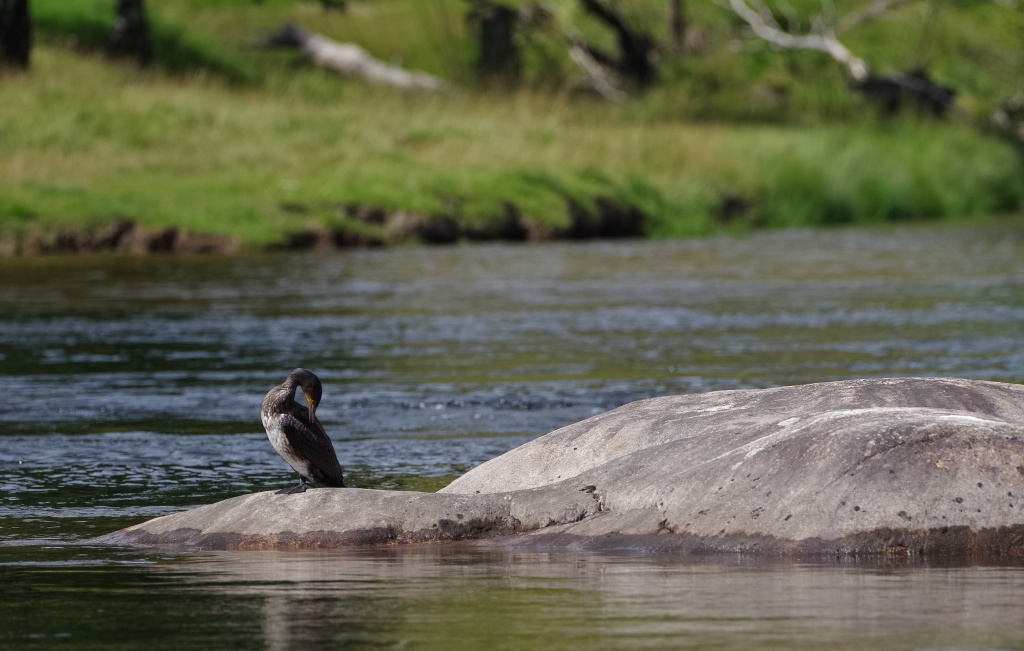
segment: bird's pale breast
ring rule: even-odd
[[[264,414],[262,418],[264,426],[271,444],[281,457],[297,472],[303,476],[308,476],[310,471],[308,462],[297,454],[288,440],[282,426],[283,415],[270,415]]]

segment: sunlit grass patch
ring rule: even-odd
[[[216,75],[233,83],[255,83],[259,78],[259,74],[254,67],[244,62],[239,55],[216,41],[188,28],[186,24],[164,17],[159,8],[151,6],[148,13],[155,66],[172,73],[199,73]],[[31,7],[35,28],[44,41],[70,44],[75,48],[88,51],[103,52],[115,24],[115,0],[33,0]]]

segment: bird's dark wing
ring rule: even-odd
[[[313,470],[311,480],[329,486],[344,487],[342,468],[339,463],[332,443],[319,421],[310,422],[307,418],[294,413],[283,415],[281,422],[282,431],[295,452],[309,461],[313,466]]]

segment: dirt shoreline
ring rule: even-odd
[[[515,241],[530,242],[645,237],[647,217],[640,209],[598,196],[588,206],[572,201],[567,202],[567,221],[561,226],[539,223],[524,216],[513,204],[506,204],[501,215],[486,221],[465,220],[446,215],[426,215],[403,211],[388,211],[374,206],[346,206],[340,210],[345,222],[336,228],[304,228],[284,233],[281,239],[258,248],[269,251],[322,251],[391,246],[406,244],[452,244],[462,241]],[[27,257],[31,256],[112,252],[134,255],[172,254],[214,254],[229,255],[253,248],[237,237],[192,231],[173,226],[154,228],[144,227],[131,218],[118,218],[104,225],[79,228],[62,228],[50,235],[32,235],[21,238],[0,234],[0,257]],[[303,214],[303,206],[282,206],[290,211]]]

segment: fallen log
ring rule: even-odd
[[[362,48],[350,43],[341,43],[324,36],[308,32],[290,23],[280,30],[266,37],[259,45],[264,48],[291,47],[300,49],[304,56],[314,64],[333,70],[346,76],[360,77],[371,83],[388,85],[406,89],[436,91],[446,87],[444,81],[425,73],[408,71],[400,67],[383,62],[375,58]]]

